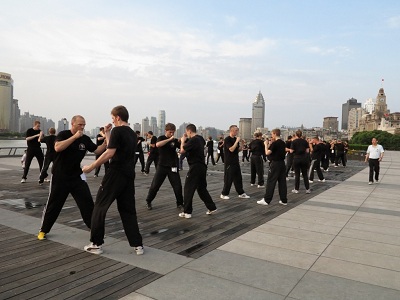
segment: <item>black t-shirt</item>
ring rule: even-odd
[[[313,147],[313,151],[311,155],[312,159],[321,160],[324,155],[325,155],[326,149],[324,144],[322,143],[318,143],[320,144],[315,144]]]
[[[286,146],[285,142],[280,139],[278,139],[273,142],[272,143],[269,148],[272,152],[268,157],[270,161],[284,161],[285,159],[286,153],[286,149],[285,151]]]
[[[156,147],[151,147],[149,144],[149,154],[150,156],[154,156],[158,155],[158,148]],[[150,139],[150,144],[154,144],[155,145],[157,141],[157,137],[156,136],[152,136],[151,141]]]
[[[138,152],[142,153],[143,151],[142,142],[146,141],[145,140],[143,137],[139,136],[138,135],[137,140],[136,152]]]
[[[256,140],[251,141],[249,145],[250,152],[252,153],[252,156],[264,156],[265,154],[265,147],[263,141],[259,139],[254,139]]]
[[[301,158],[306,157],[307,152],[306,151],[309,147],[309,145],[307,141],[301,138],[298,138],[291,142],[291,149],[295,150],[294,151],[293,153],[295,158]]]
[[[133,178],[135,177],[134,164],[134,155],[136,147],[137,141],[137,134],[128,126],[118,126],[113,128],[110,135],[110,139],[107,146],[108,149],[116,149],[114,156],[110,159],[109,170],[117,171],[129,177]]]
[[[99,146],[103,144],[105,140],[105,138],[103,139],[102,140],[103,136],[100,134],[99,133],[96,137],[96,145]],[[101,139],[99,139],[100,137]]]
[[[168,142],[163,146],[161,147],[157,147],[158,149],[159,158],[158,165],[169,167],[177,167],[177,162],[178,158],[176,149],[180,149],[180,142],[178,139],[174,138],[174,139]],[[159,142],[169,139],[164,135],[158,137],[157,142]]]
[[[232,153],[229,149],[230,148],[235,144],[237,138],[228,136],[228,137],[225,138],[224,143],[224,155],[225,165],[239,165],[239,154],[238,156],[239,150],[239,144]]]
[[[220,153],[223,153],[224,148],[223,143],[223,141],[219,141],[218,144],[217,148],[220,150]]]
[[[338,154],[343,154],[345,152],[345,148],[343,143],[336,143],[335,145],[335,149]]]
[[[84,135],[77,139],[70,145],[67,148],[60,152],[56,152],[56,155],[53,164],[52,172],[54,176],[65,178],[72,177],[80,176],[82,173],[81,162],[85,155],[87,151],[93,152],[97,149],[97,145],[93,143],[91,139],[88,136]],[[73,136],[72,132],[69,130],[64,130],[59,133],[56,138],[56,142],[59,141],[63,141]]]
[[[41,143],[39,142],[39,138],[35,138],[31,140],[28,140],[27,142],[27,146],[31,148],[39,148],[41,147]],[[29,128],[26,133],[26,137],[29,137],[34,136],[40,134],[41,130],[36,130],[32,128]]]
[[[214,149],[214,142],[213,140],[209,140],[206,145],[209,153],[212,153]]]
[[[56,139],[56,135],[51,135],[43,137],[40,141],[42,142],[40,143],[45,143],[47,148],[46,152],[46,156],[53,155],[56,153],[54,147],[54,146]]]
[[[195,135],[195,136],[189,139],[188,139],[187,143],[183,147],[185,151],[187,160],[189,165],[197,164],[202,163],[200,164],[205,164],[205,160],[204,151],[205,142],[203,138],[199,135]]]

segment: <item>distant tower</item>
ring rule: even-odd
[[[264,128],[265,112],[265,102],[260,90],[252,106],[252,117],[251,130],[251,134],[253,134],[257,129],[258,128]]]
[[[165,129],[166,119],[166,115],[165,110],[161,110],[159,111],[158,122],[158,127],[161,134],[162,131],[163,133]]]
[[[251,128],[252,120],[251,118],[240,118],[239,125],[239,135],[242,139],[249,140],[251,139],[254,133],[255,132],[251,132]]]
[[[375,107],[374,111],[377,116],[377,117],[382,118],[384,115],[389,113],[388,108],[387,110],[386,96],[383,88],[380,88],[377,97],[376,95],[376,100]]]
[[[143,119],[142,120],[141,130],[142,128],[142,134],[144,134],[151,130],[150,128],[149,119],[150,118],[146,117]]]
[[[342,105],[342,118],[341,129],[344,130],[348,130],[348,121],[349,113],[352,108],[357,108],[361,107],[361,103],[359,103],[358,104],[357,99],[352,98],[348,100],[347,101],[347,102]]]
[[[0,131],[9,131],[11,124],[13,120],[11,119],[12,115],[13,93],[13,81],[10,74],[0,72]]]

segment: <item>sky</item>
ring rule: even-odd
[[[265,127],[294,126],[321,127],[324,117],[337,116],[340,122],[342,104],[352,97],[363,103],[369,98],[375,98],[383,85],[391,112],[400,112],[400,1],[342,0],[329,1],[309,0],[260,0],[201,0],[155,0],[151,1],[127,0],[13,0],[2,6],[0,17],[0,72],[10,73],[14,81],[14,98],[18,99],[21,111],[57,120],[79,114],[86,118],[87,130],[110,122],[110,110],[117,105],[125,105],[130,113],[130,123],[140,123],[144,117],[158,116],[158,110],[166,110],[166,121],[179,125],[187,121],[199,126],[226,129],[232,124],[238,124],[240,118],[250,118],[253,101],[260,90],[266,102]]]

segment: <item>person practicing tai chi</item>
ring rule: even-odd
[[[97,194],[91,221],[90,244],[84,247],[85,251],[95,254],[101,254],[104,241],[106,214],[111,204],[116,200],[123,227],[129,243],[138,256],[144,253],[142,239],[137,220],[135,204],[135,191],[134,182],[135,178],[134,161],[134,156],[137,143],[137,137],[135,132],[130,128],[128,123],[129,115],[128,110],[123,106],[117,106],[112,109],[111,114],[112,121],[115,126],[111,132],[112,124],[105,125],[107,149],[96,161],[82,169],[84,173],[89,173],[97,167],[110,160],[109,168],[104,176]]]

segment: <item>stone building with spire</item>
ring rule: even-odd
[[[259,129],[264,128],[265,114],[265,102],[262,94],[260,90],[255,100],[252,105],[252,114],[251,129],[251,133],[253,134]]]

